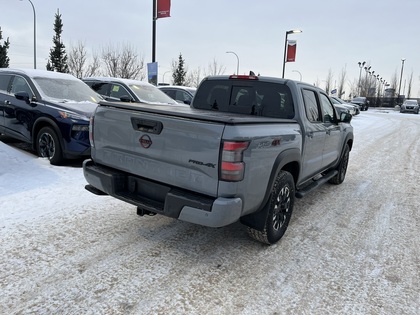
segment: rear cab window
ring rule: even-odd
[[[202,82],[194,98],[192,107],[201,109],[242,114],[262,116],[267,117],[292,119],[295,115],[293,101],[290,90],[286,85],[277,83],[266,82],[255,80],[242,80],[233,79],[229,80],[209,80]]]

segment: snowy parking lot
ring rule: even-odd
[[[95,196],[84,189],[85,182],[80,164],[57,167],[12,144],[0,142],[0,314],[376,314],[420,314],[420,115],[402,114],[393,110],[371,108],[352,119],[355,138],[345,182],[337,186],[327,184],[296,202],[292,219],[284,237],[275,245],[267,246],[254,241],[247,236],[245,227],[238,223],[222,228],[207,228],[160,216],[137,217],[135,207],[106,196]]]

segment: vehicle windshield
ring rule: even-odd
[[[416,100],[408,100],[404,102],[405,104],[410,105],[417,105],[418,104]]]
[[[187,88],[185,89],[193,95],[195,95],[196,91],[196,88]]]
[[[361,97],[357,97],[355,98],[351,101],[355,101],[364,102],[365,100],[365,98]]]
[[[97,103],[103,98],[83,82],[79,80],[73,79],[54,78],[40,77],[35,77],[34,81],[38,87],[43,98],[57,100],[63,102],[85,102],[87,101]]]
[[[131,84],[129,85],[131,89],[137,96],[142,102],[156,104],[156,103],[169,104],[178,104],[177,102],[165,94],[165,93],[154,86],[139,85],[135,84]]]

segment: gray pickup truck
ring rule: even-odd
[[[137,206],[137,215],[158,214],[210,227],[222,227],[238,221],[246,225],[250,236],[263,243],[272,244],[278,241],[286,231],[292,213],[295,197],[299,198],[325,182],[340,184],[344,180],[353,143],[353,129],[350,124],[351,115],[347,113],[338,114],[325,92],[313,86],[299,82],[271,77],[234,75],[207,77],[202,81],[190,106],[148,105],[144,104],[103,102],[98,106],[90,124],[91,158],[83,163],[84,175],[88,183],[86,189],[98,195],[109,195]]]

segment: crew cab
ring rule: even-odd
[[[270,77],[233,75],[207,77],[200,84],[190,106],[154,106],[149,104],[113,102],[100,102],[91,121],[91,158],[83,162],[84,175],[88,183],[86,189],[98,195],[109,195],[135,205],[139,215],[158,214],[193,223],[211,227],[223,227],[239,220],[248,227],[249,236],[266,244],[272,244],[278,241],[286,231],[292,213],[295,197],[300,198],[324,183],[341,184],[344,180],[353,143],[353,129],[350,123],[352,116],[348,113],[338,114],[328,96],[323,90],[302,82]]]

